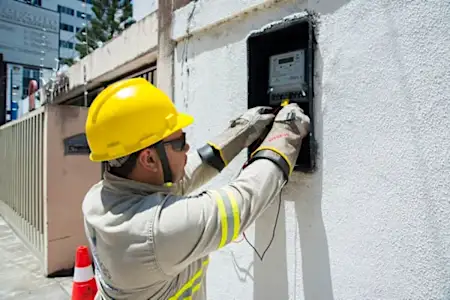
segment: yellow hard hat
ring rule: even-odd
[[[87,140],[91,151],[90,159],[96,162],[112,160],[125,156],[154,144],[181,129],[193,123],[193,117],[183,113],[179,113],[172,102],[166,94],[143,78],[133,78],[116,82],[104,89],[94,100],[89,109],[85,128]]]

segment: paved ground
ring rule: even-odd
[[[44,277],[39,262],[0,216],[0,299],[5,300],[35,300],[39,299],[52,300],[69,300],[72,286],[72,277],[56,278],[52,279]]]

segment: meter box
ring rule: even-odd
[[[312,172],[315,168],[316,146],[314,132],[314,78],[313,74],[315,43],[314,29],[315,19],[314,14],[308,12],[297,17],[290,17],[266,27],[249,35],[247,40],[248,86],[248,107],[263,106],[279,107],[284,100],[297,103],[311,119],[311,132],[303,141],[300,153],[295,166],[295,171]],[[258,145],[250,145],[249,153],[253,152]]]

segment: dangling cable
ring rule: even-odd
[[[281,207],[282,198],[281,197],[281,193],[284,186],[283,186],[279,194],[279,200],[278,205],[277,212],[273,229],[271,238],[268,245],[267,246],[263,252],[262,255],[258,252],[256,248],[248,239],[245,234],[245,231],[243,234],[244,238],[246,241],[254,251],[261,261],[263,261],[263,259],[266,253],[270,247],[273,242],[275,235],[277,225],[280,211]]]
[[[271,238],[268,245],[267,246],[263,252],[262,255],[258,252],[256,248],[248,239],[244,231],[242,234],[244,239],[254,251],[260,260],[263,261],[263,258],[273,242],[275,235],[275,234],[280,212],[282,199],[281,197],[282,191],[287,182],[284,182],[280,190],[279,195],[279,200],[278,205],[277,212],[273,229]],[[239,177],[240,173],[242,172],[243,168],[241,168],[241,169],[235,178]],[[242,239],[238,241],[234,241],[234,243],[238,243],[242,242]],[[244,168],[247,163],[248,162],[244,162]]]

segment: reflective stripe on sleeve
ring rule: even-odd
[[[169,298],[169,300],[185,300],[192,299],[192,295],[200,288],[203,277],[204,270],[206,266],[209,262],[209,260],[205,260],[202,264],[202,266],[200,270],[180,289],[175,295]]]
[[[221,225],[221,232],[222,234],[220,243],[218,248],[222,248],[224,246],[237,238],[239,233],[240,227],[240,219],[239,208],[236,199],[230,191],[226,191],[222,189],[223,190],[216,190],[212,192],[217,202],[219,214]]]

